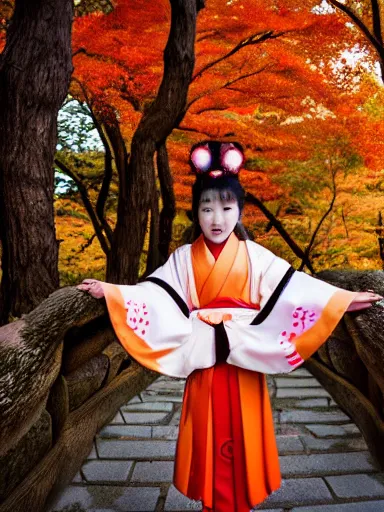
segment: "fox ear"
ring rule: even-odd
[[[210,150],[207,144],[197,147],[192,151],[190,159],[197,173],[201,173],[208,170],[212,163],[212,155]]]
[[[231,143],[226,143],[221,145],[220,156],[221,164],[224,170],[231,173],[236,174],[238,173],[243,163],[244,159],[244,154],[236,147]]]

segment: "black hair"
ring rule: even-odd
[[[201,233],[201,230],[198,219],[198,211],[201,198],[203,191],[212,190],[218,191],[221,200],[236,200],[240,213],[242,212],[245,200],[245,192],[236,175],[225,175],[215,178],[211,177],[208,173],[206,174],[197,175],[196,180],[192,187],[192,214],[194,226],[193,240],[196,240]],[[235,227],[234,232],[240,240],[250,239],[247,233],[239,218],[239,220]]]

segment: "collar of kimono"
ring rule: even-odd
[[[192,245],[192,262],[197,293],[201,308],[208,304],[216,298],[226,296],[231,297],[249,302],[248,256],[245,242],[240,242],[234,233],[232,233],[216,261],[206,244],[202,234]]]
[[[204,237],[204,241],[206,245],[210,251],[213,255],[216,261],[224,247],[225,246],[228,239],[222,242],[217,244]]]

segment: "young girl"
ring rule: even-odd
[[[174,252],[166,263],[143,282],[133,286],[119,286],[88,279],[78,287],[97,298],[105,297],[112,324],[121,343],[134,358],[149,368],[170,376],[187,377],[176,454],[174,484],[184,494],[193,499],[203,501],[203,511],[228,512],[247,512],[280,486],[281,481],[272,416],[265,374],[291,371],[313,354],[330,335],[345,312],[369,307],[383,297],[371,292],[355,293],[340,289],[292,269],[288,263],[261,246],[248,240],[240,219],[244,201],[244,193],[237,176],[243,162],[243,152],[240,144],[211,141],[195,145],[191,152],[191,165],[197,175],[193,190],[193,213],[196,239],[192,245],[185,245]]]

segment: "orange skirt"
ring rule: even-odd
[[[211,368],[203,370],[197,370],[188,377],[185,389],[176,454],[174,484],[179,491],[194,500],[201,500],[206,510],[212,509],[216,512],[246,512],[266,499],[269,494],[279,488],[281,480],[272,414],[265,376],[259,373],[246,370],[224,363],[220,363]]]

